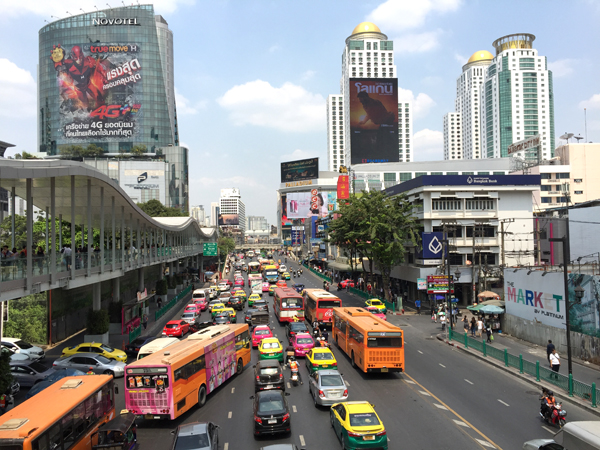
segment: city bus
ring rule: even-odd
[[[248,273],[251,274],[260,274],[260,268],[261,266],[259,262],[249,262],[248,265]]]
[[[208,395],[213,392],[230,377],[243,371],[244,366],[250,363],[251,355],[250,335],[247,323],[211,326],[192,334],[188,338],[126,366],[125,373],[125,406],[130,412],[148,419],[175,419],[196,405],[204,406]]]
[[[320,289],[304,289],[305,309],[305,315],[306,319],[309,323],[313,323],[316,321],[320,324],[332,325],[333,308],[342,306],[341,299],[327,291]]]
[[[405,368],[403,337],[402,329],[388,322],[377,317],[365,309],[358,307],[345,307],[343,308],[334,308],[333,313],[334,322],[332,328],[332,334],[335,344],[348,355],[354,367],[358,367],[364,372],[403,372]]]
[[[278,268],[274,265],[266,265],[263,269],[263,277],[264,281],[266,281],[272,284],[277,282],[279,278]]]
[[[276,288],[274,291],[274,313],[280,324],[283,322],[293,322],[293,317],[297,315],[299,320],[304,320],[304,298],[295,289],[288,287],[283,288]]]
[[[66,377],[52,384],[38,394],[3,414],[0,420],[0,448],[10,450],[46,450],[50,449],[91,450],[93,445],[97,445],[97,429],[115,417],[114,381],[112,375],[86,375],[84,376]]]
[[[250,288],[250,293],[252,294],[256,293],[262,296],[262,282],[263,284],[262,276],[259,274],[249,274],[248,277],[248,284]]]

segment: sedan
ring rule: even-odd
[[[267,434],[271,435],[279,433],[291,433],[291,424],[289,407],[285,396],[289,394],[279,390],[269,390],[256,393],[252,398],[253,399],[254,435],[257,436]]]
[[[248,308],[244,313],[244,319],[247,324],[250,324],[251,322],[252,313],[259,310],[252,308]]]
[[[377,299],[370,299],[366,301],[365,302],[365,308],[372,307],[370,306],[375,307],[379,309],[381,313],[385,314],[387,311],[387,309],[385,305],[381,300]]]
[[[244,297],[240,296],[236,296],[234,297],[230,297],[229,301],[227,305],[232,308],[237,310],[240,311],[243,309],[244,301],[243,302]]]
[[[313,400],[315,407],[322,406],[330,406],[341,401],[346,401],[348,397],[348,389],[340,373],[336,370],[323,370],[312,373],[309,379],[309,392],[313,398]]]
[[[10,362],[10,371],[16,381],[18,381],[21,386],[30,387],[43,380],[49,375],[57,371],[53,368],[49,368],[35,361],[29,361],[27,362]]]
[[[266,301],[261,300],[259,301],[255,301],[253,305],[252,304],[253,308],[259,311],[264,311],[268,312],[269,310],[268,305]]]
[[[221,325],[230,324],[231,320],[230,315],[226,312],[219,312],[213,319],[212,324],[215,325]]]
[[[205,298],[202,298],[194,300],[194,304],[198,306],[199,307],[201,312],[206,310],[208,305],[208,303],[206,299]]]
[[[307,333],[299,333],[290,338],[290,343],[294,349],[294,353],[296,357],[304,357],[310,350],[314,348],[315,343],[311,335]]]
[[[196,315],[200,315],[202,311],[200,307],[194,303],[195,304],[189,304],[185,307],[184,312],[187,313],[192,312],[196,314]]]
[[[277,287],[274,285],[270,285],[269,290],[268,292],[269,296],[273,296],[274,294],[274,289]]]
[[[22,353],[27,355],[30,359],[35,360],[39,360],[45,358],[45,354],[42,348],[35,346],[17,338],[13,338],[3,337],[1,341],[2,345],[13,350],[17,353]]]
[[[251,294],[248,300],[248,306],[253,306],[255,302],[259,301],[261,300],[261,296],[258,294],[255,293]]]
[[[80,370],[87,373],[91,370],[96,374],[105,374],[112,375],[115,377],[123,377],[126,364],[124,362],[112,360],[100,355],[93,353],[80,353],[70,356],[62,357],[54,361],[53,366],[55,369],[64,368],[70,368]]]
[[[167,322],[162,332],[162,336],[177,337],[182,337],[189,332],[190,327],[189,323],[183,320],[174,320]]]
[[[20,353],[16,353],[15,351],[4,346],[0,346],[2,354],[8,354],[11,362],[24,361],[31,361],[31,360],[28,355]]]
[[[266,292],[268,293],[269,291],[270,285],[271,287],[270,283],[267,282],[263,282],[262,287],[262,291],[263,293]]]
[[[181,319],[191,325],[191,324],[195,322],[195,321],[198,316],[199,315],[195,313],[197,312],[193,312],[189,311],[191,312],[184,312],[181,317]]]
[[[286,326],[286,335],[288,339],[288,341],[291,341],[292,337],[299,333],[309,333],[307,326],[304,322],[289,322]]]
[[[130,343],[125,346],[125,352],[132,355],[137,356],[139,351],[142,346],[158,338],[149,336],[143,336],[137,338]]]
[[[64,348],[61,356],[73,355],[79,353],[93,353],[101,355],[108,359],[112,359],[124,362],[127,362],[127,355],[124,351],[113,348],[105,344],[93,342],[85,342],[76,346]]]
[[[258,346],[259,356],[260,360],[272,359],[276,359],[282,363],[283,363],[283,348],[279,340],[275,337],[271,337],[262,339]]]
[[[255,372],[255,392],[273,389],[280,389],[285,391],[285,382],[282,368],[278,360],[261,360],[254,366]]]
[[[347,284],[350,287],[354,288],[355,286],[355,284],[353,280],[347,279],[342,281],[338,284],[340,284],[342,288],[347,288]]]
[[[322,347],[318,347],[309,351],[306,355],[306,366],[310,374],[311,373],[325,369],[337,369],[337,362],[332,352],[327,348]]]
[[[291,278],[290,273],[286,272],[284,272],[281,274],[282,280],[290,280]]]
[[[369,312],[370,312],[377,317],[383,320],[387,320],[386,314],[381,311],[380,309],[375,306],[371,306],[364,308]]]
[[[364,401],[357,401],[355,402],[345,402],[334,404],[330,410],[330,421],[336,435],[340,438],[343,448],[351,449],[376,448],[387,450],[388,448],[387,434],[385,428],[374,409],[373,405]]]
[[[177,431],[172,431],[175,437],[172,447],[173,450],[218,450],[218,430],[219,426],[211,422],[194,422],[192,423],[185,424],[178,426]]]

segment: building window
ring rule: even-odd
[[[453,211],[462,210],[462,200],[458,199],[433,199],[432,202],[432,211]]]
[[[466,205],[465,209],[472,211],[476,210],[480,211],[489,210],[495,210],[495,200],[487,198],[474,198],[472,199],[466,199]]]

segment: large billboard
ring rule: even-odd
[[[351,148],[351,165],[375,162],[399,162],[398,137],[398,98],[397,79],[351,78],[349,85]]]
[[[312,217],[325,217],[331,212],[336,210],[337,192],[322,192],[316,189],[306,192],[287,193],[286,205],[287,219],[298,219]]]
[[[121,161],[120,163],[115,161],[108,161],[108,170],[119,168],[119,184],[130,197],[136,202],[145,202],[151,199],[159,200],[163,205],[167,205],[164,163],[158,164],[152,161]]]
[[[239,215],[237,214],[219,214],[218,217],[218,225],[221,226],[228,226],[239,225]]]
[[[308,159],[281,163],[281,183],[313,179],[318,179],[318,158]]]
[[[63,143],[131,141],[141,132],[138,121],[140,116],[143,72],[140,61],[141,49],[137,43],[89,43],[79,44],[64,48],[57,42],[49,56],[49,64],[53,64],[56,74],[57,87],[60,97],[58,112]]]

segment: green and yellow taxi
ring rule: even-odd
[[[365,307],[370,307],[370,306],[378,308],[384,315],[387,311],[387,309],[385,305],[381,300],[377,299],[370,299],[366,301],[365,302]]]
[[[241,290],[239,290],[234,293],[235,298],[236,297],[241,297],[245,300],[247,299],[247,295],[245,291]]]
[[[255,301],[258,301],[262,299],[262,298],[259,294],[253,293],[255,294],[251,294],[248,299],[248,305],[249,307],[253,306]]]
[[[269,296],[274,296],[274,290],[277,286],[272,284],[271,286],[270,284],[269,290],[268,292]]]
[[[312,348],[306,355],[306,359],[305,361],[308,370],[311,374],[319,370],[328,369],[337,369],[337,362],[334,355],[330,349],[322,347]]]
[[[228,312],[230,316],[230,319],[231,323],[236,323],[237,321],[237,316],[236,312],[233,308],[229,307],[225,307],[225,308],[218,311],[219,312]]]
[[[291,278],[290,274],[288,273],[290,272],[283,272],[281,276],[282,279],[285,280],[290,280]]]
[[[127,362],[127,354],[123,351],[101,343],[89,342],[85,342],[76,346],[63,348],[61,357],[73,355],[77,353],[93,353],[104,356],[104,357],[122,362]]]
[[[365,401],[351,401],[332,404],[330,411],[330,421],[335,433],[341,440],[342,448],[349,449],[370,449],[374,448],[388,450],[387,433],[384,426],[376,412],[373,405]]]
[[[228,308],[222,303],[215,303],[217,304],[213,304],[211,310],[211,319],[215,319],[214,318],[217,312],[220,312]]]
[[[272,359],[276,359],[282,363],[283,363],[283,348],[279,340],[274,337],[269,338],[265,338],[261,340],[258,346],[259,355],[261,360]]]

